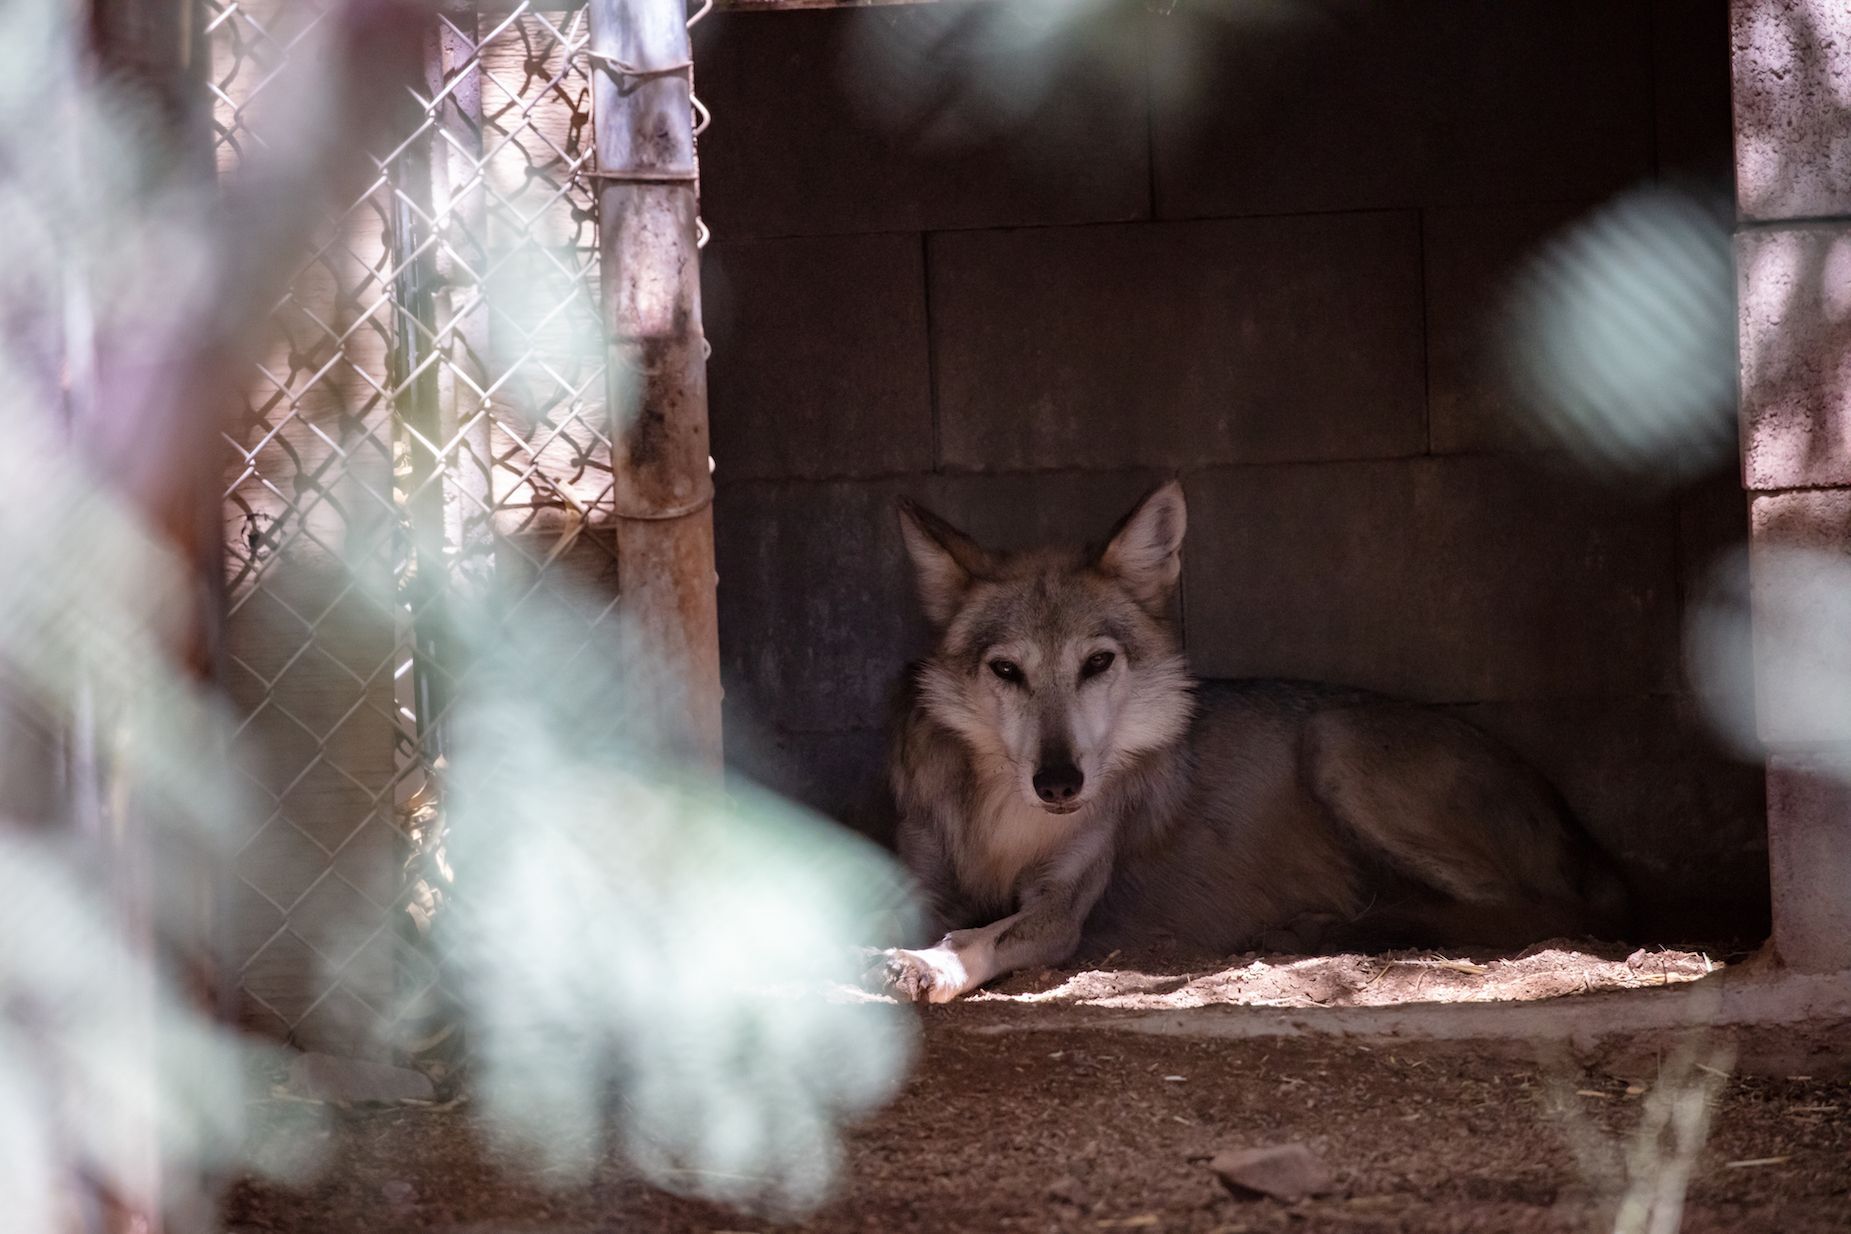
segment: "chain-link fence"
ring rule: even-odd
[[[259,365],[225,485],[230,691],[243,719],[237,758],[269,812],[240,855],[233,949],[247,1023],[305,1046],[338,1050],[433,1049],[449,1030],[428,926],[448,889],[438,788],[444,714],[462,671],[445,632],[445,605],[496,582],[505,616],[561,578],[601,601],[584,613],[588,637],[616,600],[609,401],[601,321],[586,13],[521,6],[492,13],[449,8],[432,20],[424,76],[365,190],[330,216],[275,312],[275,342]],[[326,13],[290,0],[204,0],[219,166],[233,167],[258,137],[244,118]]]

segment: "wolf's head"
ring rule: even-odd
[[[1181,486],[1171,481],[1151,492],[1120,523],[1102,549],[1052,549],[1010,554],[988,550],[941,518],[910,501],[901,506],[901,526],[923,606],[936,634],[936,646],[919,673],[920,703],[932,717],[964,739],[983,773],[1010,776],[1025,801],[1053,813],[1070,813],[1088,804],[1141,755],[1174,742],[1182,735],[1190,716],[1190,681],[1167,613],[1179,574],[1186,513]]]

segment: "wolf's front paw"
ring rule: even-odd
[[[903,1001],[945,1003],[955,999],[967,987],[967,974],[962,963],[950,948],[936,947],[920,951],[893,949],[882,952],[881,982],[886,991]]]

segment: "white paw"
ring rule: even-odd
[[[883,962],[882,981],[886,990],[903,1001],[926,1001],[940,1005],[953,1000],[968,988],[968,972],[955,951],[943,946],[920,950],[891,949],[880,953]]]

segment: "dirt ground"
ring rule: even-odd
[[[587,1186],[550,1190],[489,1160],[472,1131],[467,1098],[442,1106],[335,1111],[327,1167],[301,1190],[240,1182],[228,1197],[230,1230],[603,1234],[607,1231],[911,1230],[1504,1232],[1610,1230],[1632,1183],[1661,1181],[1674,1165],[1663,1153],[1639,1155],[1634,1134],[1660,1092],[1708,1087],[1714,1123],[1691,1171],[1682,1229],[1692,1233],[1851,1231],[1851,1022],[1731,1032],[1739,1064],[1669,1073],[1681,1036],[1657,1032],[1572,1055],[1559,1041],[1427,1042],[1313,1035],[1238,1039],[1187,1036],[1188,1017],[1213,1004],[1295,1006],[1528,997],[1689,981],[1716,965],[1698,952],[1599,956],[1546,947],[1512,960],[1411,955],[1295,961],[1246,957],[1213,969],[1115,960],[1080,972],[1031,974],[968,1002],[922,1011],[923,1053],[901,1098],[849,1133],[841,1184],[828,1206],[792,1227],[655,1191],[609,1160]],[[1235,1193],[1208,1166],[1217,1152],[1290,1143],[1305,1144],[1332,1169],[1333,1190],[1295,1203]],[[1184,1009],[1184,1034],[1137,1031],[1153,1009]]]

